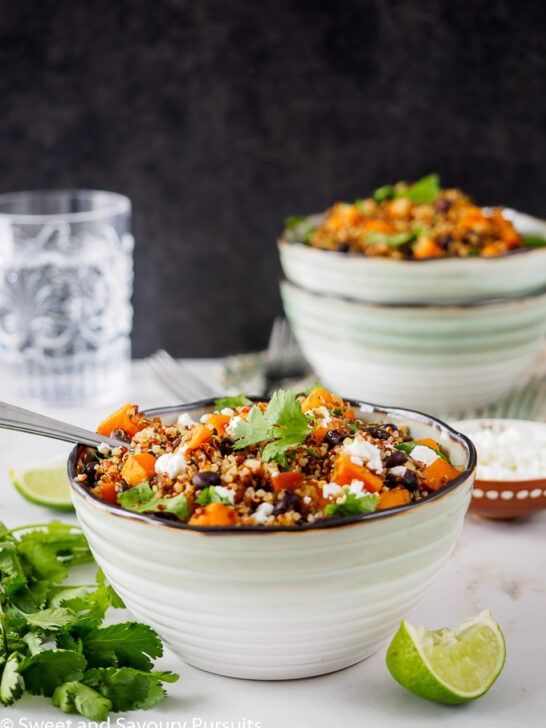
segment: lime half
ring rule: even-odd
[[[23,468],[14,468],[9,470],[10,476],[17,490],[29,501],[36,504],[62,510],[72,510],[73,508],[70,496],[70,490],[66,472],[66,457],[59,457],[40,463],[36,463]]]
[[[417,695],[430,700],[447,703],[458,703],[472,700],[482,695],[491,687],[503,668],[506,653],[504,640],[500,627],[491,619],[491,611],[487,610],[474,617],[464,620],[453,627],[430,631],[421,626],[414,626],[403,620],[386,653],[387,667],[395,679],[402,685]]]

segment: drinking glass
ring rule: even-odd
[[[4,398],[30,398],[48,402],[69,403],[109,399],[124,389],[128,375],[132,318],[131,298],[133,274],[132,256],[134,241],[130,232],[131,202],[127,197],[116,193],[92,190],[61,190],[12,193],[0,195],[0,366],[2,373],[0,384]]]

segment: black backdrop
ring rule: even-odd
[[[0,190],[74,186],[110,189],[126,193],[133,199],[136,254],[134,354],[141,357],[162,345],[177,355],[212,355],[265,346],[271,319],[281,309],[277,288],[279,272],[274,241],[285,215],[319,211],[335,200],[361,197],[380,184],[439,171],[445,184],[464,187],[481,203],[503,203],[545,217],[545,59],[546,3],[533,0],[344,0],[340,2],[220,0],[71,0],[0,0]]]

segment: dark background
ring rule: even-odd
[[[503,0],[393,0],[326,2],[287,0],[223,2],[219,0],[99,0],[95,2],[0,0],[0,191],[67,186],[103,188],[124,192],[133,200],[135,237],[134,354],[141,357],[161,346],[180,356],[221,354],[264,347],[273,317],[280,309],[275,241],[285,215],[320,211],[335,200],[360,198],[381,184],[439,171],[444,185],[466,188],[480,203],[502,203],[545,217],[546,148],[545,59],[546,3]]]

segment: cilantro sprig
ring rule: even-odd
[[[356,494],[347,492],[347,488],[345,499],[342,503],[333,503],[329,504],[325,507],[324,514],[326,516],[346,517],[368,513],[376,510],[378,502],[378,496],[373,494],[361,496],[357,496]]]
[[[430,174],[419,180],[404,190],[397,190],[395,186],[391,185],[386,185],[374,190],[373,197],[375,201],[380,202],[397,198],[407,198],[416,204],[423,204],[434,201],[439,195],[441,191],[439,176],[436,174]]]
[[[303,412],[294,392],[285,390],[278,390],[272,397],[264,413],[256,404],[250,411],[247,420],[238,422],[234,431],[234,449],[242,449],[252,445],[262,445],[262,458],[266,461],[274,460],[285,465],[288,450],[301,444],[312,430],[309,420]]]
[[[70,566],[94,560],[80,528],[54,522],[8,530],[0,522],[0,705],[9,706],[26,692],[52,698],[53,704],[68,713],[79,713],[91,720],[105,721],[110,711],[151,708],[166,696],[161,683],[175,681],[178,676],[168,672],[154,672],[152,660],[163,655],[163,647],[157,634],[147,625],[131,622],[101,626],[108,608],[125,606],[99,570],[94,585],[69,586],[63,583]]]
[[[214,405],[217,410],[220,410],[226,408],[232,408],[243,407],[248,404],[252,403],[250,399],[244,394],[239,394],[239,395],[227,397],[216,399]]]

